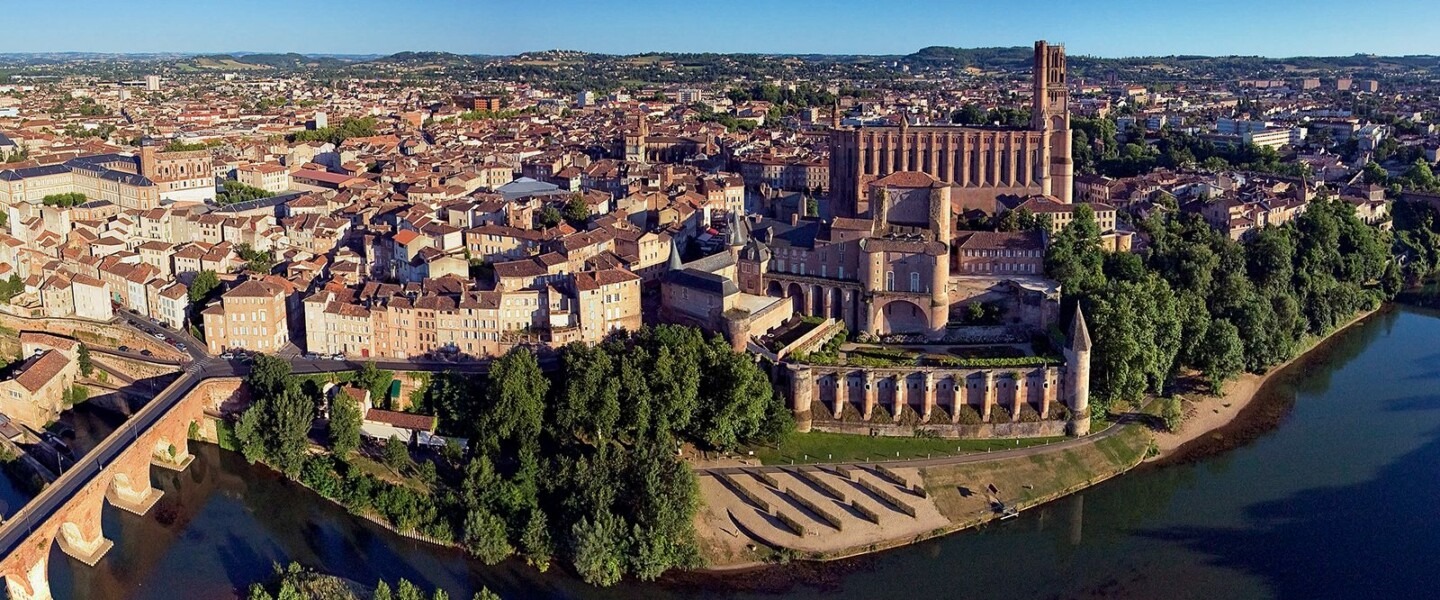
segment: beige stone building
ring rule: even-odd
[[[55,349],[47,349],[33,355],[12,371],[10,377],[0,382],[0,411],[14,420],[36,429],[43,429],[45,425],[56,419],[64,408],[64,392],[78,380],[79,372],[78,363],[74,357]]]
[[[287,290],[278,285],[251,278],[224,293],[218,302],[205,309],[202,313],[206,343],[213,354],[232,349],[240,349],[258,352],[273,353],[284,347],[289,341],[287,318]]]
[[[263,163],[242,166],[237,168],[237,181],[245,185],[261,189],[274,194],[282,193],[290,189],[290,172],[284,167],[277,164]]]

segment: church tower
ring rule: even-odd
[[[1044,191],[1067,204],[1073,203],[1074,176],[1071,129],[1068,105],[1069,96],[1066,78],[1066,59],[1063,45],[1052,46],[1043,40],[1035,42],[1032,107],[1032,129],[1044,132],[1044,149],[1048,157],[1049,172],[1048,189]]]
[[[1090,353],[1093,345],[1081,307],[1077,304],[1069,335],[1068,346],[1064,351],[1066,362],[1066,376],[1065,389],[1069,407],[1072,416],[1069,425],[1070,434],[1076,436],[1088,435],[1091,421],[1088,408],[1090,368]]]
[[[633,127],[628,127],[624,137],[624,160],[628,162],[646,164],[647,160],[647,148],[646,141],[649,136],[648,119],[646,115],[642,113],[633,122]]]

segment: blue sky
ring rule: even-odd
[[[559,48],[599,52],[686,51],[863,54],[905,54],[929,45],[973,47],[1027,45],[1038,38],[1065,43],[1072,54],[1115,56],[1182,54],[1257,54],[1267,56],[1377,54],[1440,54],[1440,3],[1411,0],[866,0],[608,0],[532,2],[480,0],[134,0],[119,3],[73,0],[0,0],[0,18],[12,24],[0,38],[0,52],[92,51],[97,52],[214,52],[391,53],[404,50],[440,50],[461,53],[503,54]]]

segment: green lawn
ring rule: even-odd
[[[878,437],[818,432],[792,434],[778,447],[758,447],[753,449],[756,456],[765,464],[797,464],[823,462],[844,462],[874,460],[916,459],[1020,448],[1057,442],[1067,438],[1061,437],[1017,439],[965,440],[907,437]]]

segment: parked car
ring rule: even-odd
[[[155,332],[157,333],[152,334],[154,338],[161,340],[165,340],[167,336],[163,333]]]
[[[181,343],[175,343],[175,348],[183,352],[187,350],[187,346],[185,344]]]
[[[235,358],[235,355],[231,352],[227,352],[220,353],[219,358],[223,360],[231,360]]]
[[[142,349],[140,353],[142,356],[149,357],[153,355],[153,352],[148,349]]]
[[[117,350],[120,352],[128,352],[131,350],[128,346],[123,345],[119,346]]]

